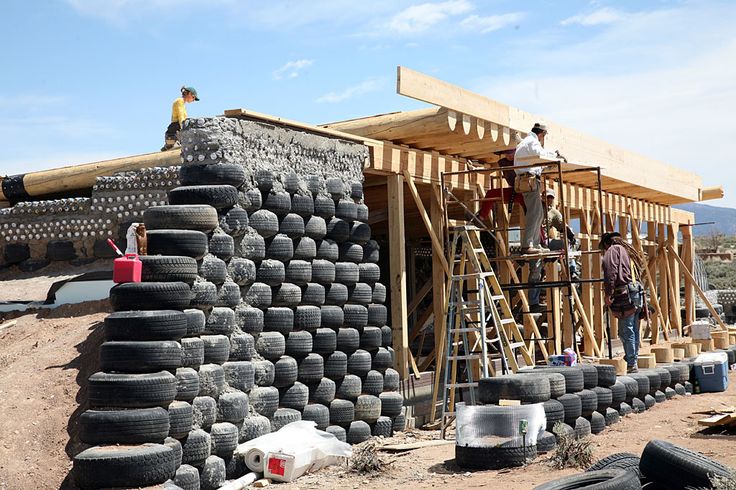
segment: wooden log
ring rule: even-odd
[[[655,357],[657,363],[672,363],[674,360],[674,354],[672,350],[669,346],[652,346],[650,351]]]
[[[97,162],[78,165],[74,165],[8,177],[5,179],[19,179],[28,196],[41,196],[88,189],[92,188],[97,177],[108,175],[118,172],[136,170],[149,167],[181,165],[181,156],[179,148],[174,150],[138,155]],[[0,189],[0,200],[17,202],[23,200],[6,196],[2,189]]]
[[[719,332],[711,332],[711,336],[714,342],[715,349],[727,349],[729,346],[729,332],[717,331]]]
[[[615,367],[617,375],[625,375],[627,370],[626,361],[622,358],[617,358],[609,359],[604,358],[597,360],[598,364],[605,365],[611,365]]]
[[[687,351],[683,348],[674,348],[672,349],[673,355],[673,359],[677,361],[677,360],[681,360],[686,357],[685,352]]]
[[[656,368],[656,360],[654,354],[645,354],[643,355],[639,355],[638,360],[638,368]]]
[[[705,352],[714,350],[715,348],[714,340],[712,338],[710,339],[693,339],[693,343],[700,346],[700,352]]]

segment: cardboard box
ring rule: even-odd
[[[643,369],[652,368],[656,368],[656,360],[654,354],[645,354],[638,357],[638,367]]]
[[[615,367],[617,375],[625,375],[627,368],[625,360],[623,358],[619,358],[607,359],[603,358],[596,361],[602,365],[612,365]]]
[[[689,326],[690,333],[690,337],[694,340],[705,339],[711,339],[711,333],[712,327],[709,322],[696,322]]]

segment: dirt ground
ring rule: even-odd
[[[81,410],[77,404],[85,398],[85,381],[96,369],[98,348],[102,338],[102,322],[108,309],[107,301],[66,307],[17,317],[17,325],[0,330],[0,472],[0,489],[40,489],[67,488],[71,456],[81,449],[75,441],[76,420]],[[556,471],[548,467],[542,458],[526,467],[507,471],[466,472],[454,465],[454,445],[427,448],[399,454],[380,453],[388,463],[386,471],[374,476],[362,476],[349,473],[342,467],[334,467],[300,478],[297,482],[278,486],[286,490],[313,488],[404,488],[410,486],[420,489],[436,487],[455,488],[477,488],[502,483],[504,490],[529,489],[542,482],[577,471],[573,470]],[[702,416],[691,413],[724,404],[736,406],[736,375],[732,375],[729,390],[725,393],[681,397],[657,406],[643,414],[629,416],[592,439],[596,458],[623,451],[640,453],[649,439],[660,438],[700,451],[736,468],[736,453],[732,450],[736,436],[705,436],[698,434],[697,419]],[[436,432],[415,431],[383,442],[407,442],[438,437]]]

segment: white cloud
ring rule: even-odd
[[[314,61],[309,59],[301,59],[299,60],[289,61],[272,73],[273,80],[280,80],[284,78],[295,78],[299,76],[301,70],[312,65]]]
[[[628,14],[609,7],[604,7],[588,14],[581,14],[573,16],[561,21],[561,25],[567,25],[578,24],[584,26],[592,26],[616,23],[626,18]]]
[[[362,95],[379,90],[384,86],[384,80],[375,78],[366,80],[356,85],[347,88],[339,92],[330,92],[316,99],[316,102],[321,103],[338,103],[360,95]]]
[[[516,23],[523,19],[524,14],[520,12],[497,15],[484,16],[472,15],[468,16],[459,23],[461,27],[484,33],[495,31]]]
[[[451,0],[447,1],[434,3],[425,3],[411,6],[395,14],[389,21],[386,26],[388,30],[396,34],[409,35],[421,33],[450,17],[461,15],[473,10],[473,5],[466,0]]]
[[[625,22],[609,25],[600,33],[582,42],[539,49],[535,69],[504,78],[480,80],[473,87],[478,92],[601,138],[623,148],[637,152],[701,175],[704,185],[724,185],[726,192],[724,204],[736,206],[736,185],[724,169],[733,159],[731,140],[732,107],[736,107],[736,63],[732,63],[736,40],[730,21],[736,14],[736,6],[711,3],[706,5],[684,4],[674,9],[638,13]],[[684,31],[697,32],[698,36],[677,36]]]

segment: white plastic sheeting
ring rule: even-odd
[[[538,437],[545,431],[546,419],[543,403],[513,406],[481,405],[469,406],[459,402],[456,406],[456,443],[461,446],[478,447],[489,447],[503,445],[507,447],[522,447],[526,441],[526,446],[535,445]],[[526,420],[527,424],[526,439],[520,431],[521,420]]]

